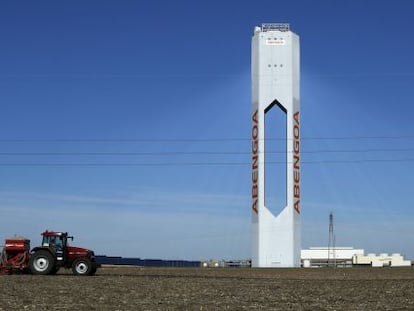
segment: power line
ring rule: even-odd
[[[21,163],[0,163],[0,167],[141,167],[174,166],[245,166],[251,166],[251,163],[243,162],[182,162],[136,163],[49,163],[27,163],[23,162]],[[301,164],[350,164],[371,163],[392,162],[390,163],[409,162],[414,162],[414,158],[404,158],[400,159],[370,159],[348,160],[329,160],[307,161],[301,161]],[[286,162],[267,162],[267,164],[286,164]]]
[[[226,151],[163,151],[159,152],[0,152],[0,156],[159,156],[182,155],[250,155],[252,152]],[[414,151],[414,148],[383,148],[377,149],[345,149],[331,150],[327,149],[306,151],[302,149],[301,154],[335,153],[359,153],[382,152],[409,152]],[[266,151],[265,154],[282,154],[287,153],[284,151]]]
[[[0,74],[0,79],[11,79],[22,78],[39,79],[60,78],[64,79],[68,78],[73,79],[143,79],[147,78],[151,79],[156,78],[156,79],[165,78],[210,78],[235,78],[246,77],[250,75],[238,73],[210,73],[200,72],[196,73],[170,72],[172,73],[165,72],[157,74],[149,73],[143,73],[139,74],[135,73],[75,73],[34,73],[8,74],[6,73]],[[410,72],[351,72],[349,73],[308,73],[304,75],[305,77],[320,78],[373,78],[377,77],[384,78],[388,77],[393,78],[397,77],[404,78],[414,77],[414,73]]]
[[[135,139],[121,139],[123,138],[111,139],[98,138],[88,139],[81,139],[75,138],[65,139],[61,138],[57,139],[28,139],[24,138],[20,139],[16,139],[6,138],[0,139],[0,143],[157,143],[202,142],[218,142],[241,141],[251,141],[251,138],[235,137],[233,138],[173,138],[169,139],[165,138],[159,138],[143,139],[139,138]],[[396,135],[394,136],[328,136],[302,137],[301,140],[355,140],[378,139],[410,139],[414,138],[414,135]],[[285,138],[272,137],[265,139],[270,141],[275,140],[288,140]]]

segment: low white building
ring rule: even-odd
[[[391,255],[383,253],[378,255],[374,254],[369,254],[365,255],[357,254],[353,256],[353,265],[370,265],[373,267],[382,267],[387,266],[394,267],[411,266],[411,260],[405,260],[403,256],[397,253],[391,254]]]
[[[364,249],[355,249],[352,247],[334,247],[330,248],[326,247],[310,247],[309,249],[305,249],[301,250],[301,259],[303,267],[312,267],[335,266],[351,266],[353,263],[353,257],[357,255],[364,255]]]
[[[340,267],[362,265],[369,265],[373,267],[383,267],[387,266],[392,267],[412,266],[412,262],[409,260],[405,260],[401,254],[396,253],[392,254],[382,253],[378,255],[370,253],[365,255],[363,249],[355,249],[352,247],[336,247],[332,248],[324,247],[309,247],[311,248],[301,250],[301,261],[303,267],[315,267],[338,266]]]

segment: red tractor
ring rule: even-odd
[[[30,240],[23,238],[13,238],[7,239],[0,258],[0,270],[7,273],[20,272],[30,272],[33,274],[43,275],[54,274],[62,267],[72,270],[73,274],[78,275],[94,275],[100,265],[95,261],[95,256],[93,251],[87,249],[68,245],[68,239],[73,240],[73,236],[69,236],[67,232],[62,232],[46,231],[42,233],[43,238],[41,246],[37,246],[30,251]]]

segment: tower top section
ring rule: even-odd
[[[263,23],[261,27],[261,31],[263,32],[267,32],[276,31],[286,32],[290,30],[290,24],[288,23]]]

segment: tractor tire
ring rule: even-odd
[[[93,268],[92,263],[89,259],[83,258],[79,258],[74,261],[72,265],[72,271],[74,275],[80,275],[82,276],[87,275],[91,275],[92,271],[93,273]]]
[[[56,261],[52,254],[49,252],[45,250],[39,250],[30,256],[29,263],[29,267],[32,274],[41,275],[47,275],[52,273],[55,269]]]

